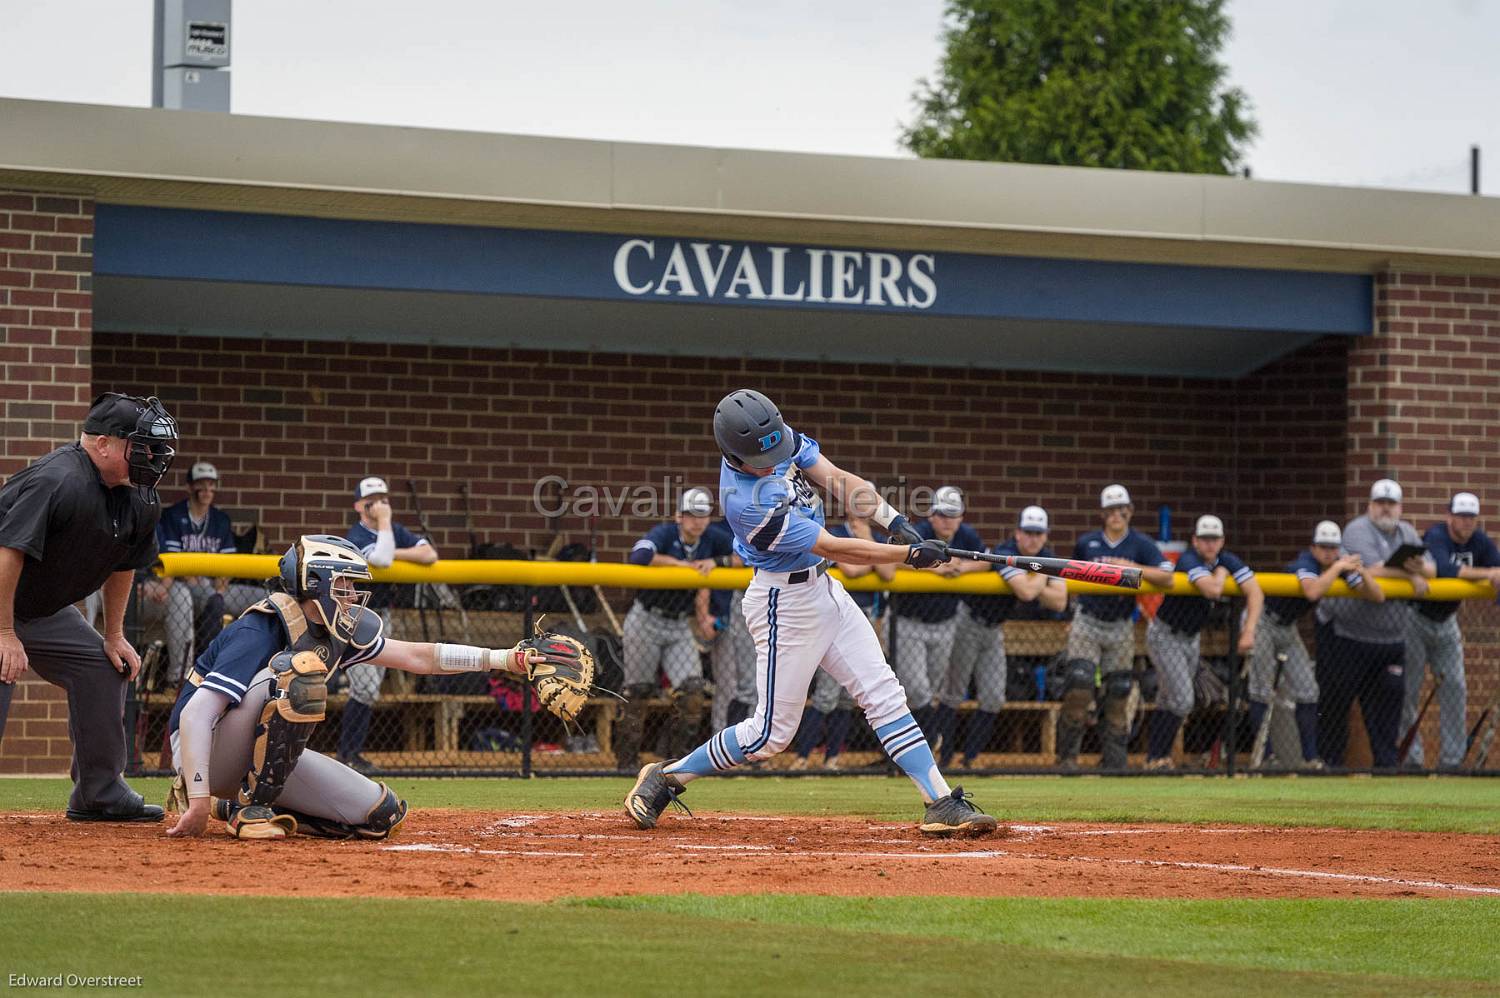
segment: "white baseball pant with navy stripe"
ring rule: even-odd
[[[787,584],[787,574],[757,571],[743,601],[744,615],[756,644],[758,704],[753,716],[709,740],[709,754],[717,770],[731,769],[742,757],[757,761],[775,756],[790,744],[800,723],[813,677],[820,666],[851,694],[874,729],[909,715],[905,694],[885,660],[869,618],[834,578],[826,574],[798,584]],[[914,736],[887,747],[893,758],[925,740],[913,724]],[[731,753],[722,742],[732,736],[741,752]]]

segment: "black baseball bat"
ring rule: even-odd
[[[1465,759],[1469,755],[1478,736],[1479,732],[1484,725],[1489,716],[1493,706],[1484,708],[1468,734],[1466,741],[1465,754]]]
[[[1442,684],[1443,678],[1439,675],[1422,705],[1416,718],[1401,740],[1398,745],[1397,765],[1404,761],[1419,731],[1419,727],[1439,688]]]
[[[1138,589],[1142,583],[1141,569],[1103,563],[1068,559],[992,554],[988,552],[964,550],[949,548],[948,553],[954,557],[1003,565],[1034,573],[1063,579],[1123,588]]]
[[[1251,768],[1258,768],[1262,765],[1275,709],[1279,706],[1280,684],[1288,657],[1286,652],[1278,652],[1275,656],[1276,665],[1270,700],[1266,705],[1266,709],[1256,733],[1251,753]]]

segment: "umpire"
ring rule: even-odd
[[[77,821],[160,821],[164,810],[148,804],[121,779],[127,760],[123,715],[125,687],[140,669],[140,658],[124,637],[123,622],[135,571],[152,566],[157,556],[155,528],[161,511],[155,487],[174,459],[177,425],[158,400],[107,392],[94,400],[77,443],[58,448],[13,476],[0,490],[0,678],[6,692],[28,667],[67,692],[74,786],[66,815]],[[73,605],[102,587],[105,625],[102,639]]]

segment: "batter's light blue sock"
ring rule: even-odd
[[[912,715],[907,715],[874,729],[888,755],[918,787],[926,804],[950,794],[951,789],[940,773],[924,734]]]
[[[687,756],[666,766],[663,771],[675,777],[684,784],[698,777],[729,770],[743,763],[746,757],[739,744],[735,733],[736,727],[732,726],[717,733]]]

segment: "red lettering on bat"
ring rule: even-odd
[[[1124,569],[1120,566],[1101,563],[1070,561],[1063,566],[1059,573],[1062,578],[1104,585],[1118,585],[1124,577]]]

